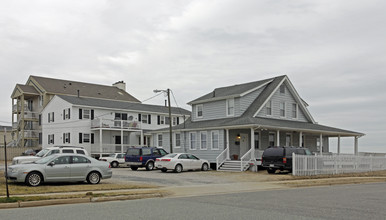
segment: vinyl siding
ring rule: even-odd
[[[280,119],[293,120],[305,122],[309,122],[300,107],[299,103],[297,103],[292,94],[288,89],[287,85],[285,89],[285,94],[280,94],[280,89],[277,90],[271,98],[272,104],[271,106],[272,110],[272,115],[267,117],[267,112],[265,104],[257,115],[259,117],[273,118]],[[292,105],[294,104],[298,104],[297,116],[299,117],[293,119],[292,114]],[[285,103],[285,117],[281,117],[280,114],[280,103]]]
[[[242,115],[255,100],[261,93],[265,88],[266,87],[263,87],[244,96],[240,98],[240,104],[239,102],[240,110],[239,115]]]

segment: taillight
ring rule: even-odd
[[[156,161],[160,161],[160,159],[158,158],[156,158]]]
[[[284,157],[283,159],[283,163],[286,164],[287,162],[287,158]]]
[[[111,164],[109,164],[109,168],[111,168]]]
[[[139,159],[141,162],[143,159],[142,155]]]
[[[167,161],[168,162],[172,160],[170,159],[163,159],[160,161]]]

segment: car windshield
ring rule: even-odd
[[[41,157],[42,157],[50,150],[48,149],[44,149],[40,151],[38,151],[40,152],[35,155]]]
[[[164,156],[162,157],[164,158],[173,158],[178,154],[168,154]]]
[[[46,163],[57,156],[57,154],[53,154],[55,155],[51,155],[43,158],[36,161],[33,162],[39,164],[44,164]]]
[[[311,151],[309,149],[305,149],[306,155],[312,155]]]

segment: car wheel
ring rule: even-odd
[[[154,166],[154,162],[150,161],[151,162],[148,162],[146,166],[146,170],[151,171],[149,170],[153,170]]]
[[[207,163],[204,163],[202,166],[201,170],[204,171],[208,171],[209,168]]]
[[[111,164],[111,165],[113,168],[117,168],[119,165],[119,163],[115,161],[114,160]]]
[[[34,187],[38,186],[42,183],[43,179],[41,174],[37,172],[32,172],[28,174],[25,181],[29,186],[33,186]]]
[[[130,166],[131,170],[135,170],[134,171],[138,170],[138,167],[136,166]]]
[[[269,168],[268,170],[267,168],[267,172],[270,174],[274,174],[276,171],[276,169]]]
[[[174,172],[178,173],[182,172],[183,168],[181,164],[177,164],[175,167]]]
[[[163,172],[167,172],[167,169],[166,168],[162,168],[161,171]]]
[[[99,183],[101,178],[99,173],[94,171],[94,172],[89,173],[89,175],[87,177],[87,182],[90,184],[97,184]]]

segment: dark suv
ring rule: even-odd
[[[146,167],[146,170],[152,170],[154,167],[154,163],[156,159],[165,155],[168,154],[164,149],[157,148],[153,147],[144,147],[140,148],[128,148],[125,157],[125,161],[128,166],[133,170],[137,170],[139,166],[140,167]]]
[[[266,149],[265,149],[263,154],[262,157],[262,166],[266,168],[268,173],[272,174],[276,172],[276,170],[282,170],[280,171],[287,170],[291,172],[292,172],[292,155],[293,153],[303,155],[312,155],[312,154],[309,149],[300,147],[270,147]]]

